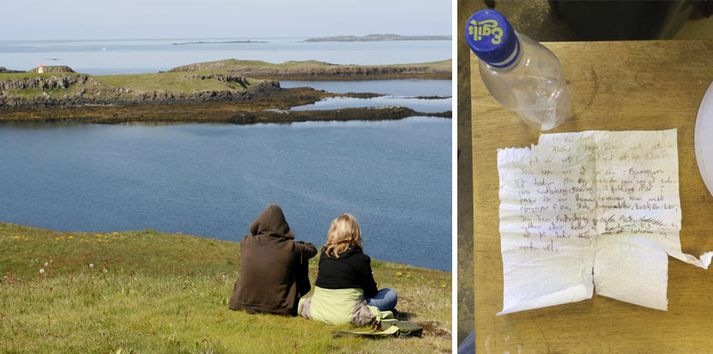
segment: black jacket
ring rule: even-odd
[[[340,257],[328,256],[323,249],[320,256],[318,270],[318,274],[315,285],[321,288],[330,289],[359,288],[363,289],[365,298],[369,298],[375,296],[378,290],[377,285],[373,277],[369,256],[363,253],[362,249],[358,247],[353,247],[338,255]]]

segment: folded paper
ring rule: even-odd
[[[538,144],[528,148],[498,149],[498,167],[500,179],[500,227],[504,282],[503,314],[590,299],[594,293],[627,302],[660,310],[667,310],[667,275],[668,255],[707,269],[713,253],[709,252],[698,258],[683,253],[680,246],[681,212],[679,196],[677,141],[675,129],[662,131],[593,131],[541,135]]]

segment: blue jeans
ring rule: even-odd
[[[394,309],[397,303],[397,295],[396,291],[390,288],[383,288],[385,289],[380,289],[374,297],[366,299],[368,305],[377,307],[380,311],[390,311]]]

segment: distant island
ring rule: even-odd
[[[174,45],[186,45],[207,44],[249,44],[266,43],[270,43],[266,41],[241,40],[231,40],[229,41],[197,41],[179,42],[175,42],[171,44]]]
[[[304,40],[304,42],[353,42],[376,41],[400,41],[423,40],[451,40],[453,37],[446,35],[445,36],[439,35],[427,35],[407,36],[395,34],[371,34],[363,36],[345,35],[325,37],[317,37]]]
[[[169,70],[169,72],[190,72],[221,71],[253,78],[281,80],[362,80],[391,79],[451,79],[452,64],[451,59],[422,63],[381,65],[342,65],[312,60],[292,61],[276,64],[258,60],[227,59],[223,60],[198,63],[181,66]]]
[[[8,69],[4,67],[0,66],[0,73],[20,73],[23,71]]]

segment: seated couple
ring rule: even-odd
[[[250,225],[250,234],[241,240],[240,271],[228,307],[233,310],[242,310],[252,313],[268,313],[284,315],[297,315],[331,324],[352,323],[360,326],[369,324],[380,315],[380,311],[392,311],[397,304],[397,294],[389,288],[378,290],[373,277],[369,257],[363,253],[360,229],[356,219],[347,213],[333,220],[327,235],[326,245],[321,250],[315,289],[311,297],[301,299],[311,288],[308,276],[308,260],[318,253],[312,244],[294,240],[294,236],[280,207],[272,204]]]

